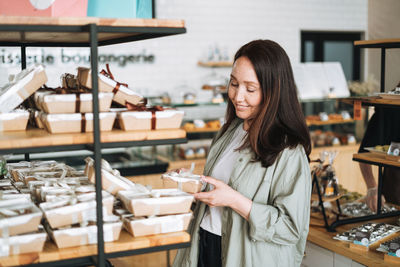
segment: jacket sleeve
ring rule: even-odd
[[[303,149],[298,148],[291,150],[285,150],[286,155],[282,155],[277,164],[271,182],[270,189],[268,200],[268,204],[253,202],[249,217],[249,233],[251,241],[261,241],[284,245],[296,244],[304,232],[308,231],[308,227],[310,211],[311,183],[310,167]],[[262,191],[258,193],[268,193]]]

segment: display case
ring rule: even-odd
[[[334,222],[330,223],[329,224],[324,213],[325,221],[325,225],[328,230],[333,231],[340,225],[383,218],[387,217],[398,216],[400,215],[400,210],[383,213],[381,210],[382,205],[381,198],[383,183],[383,167],[387,167],[400,168],[399,158],[396,160],[388,160],[384,155],[383,157],[374,153],[366,152],[368,153],[358,153],[353,155],[353,161],[365,163],[377,166],[379,167],[378,172],[378,185],[377,210],[376,214],[350,218],[340,218],[341,211]],[[380,87],[381,93],[384,92],[385,84],[385,63],[386,49],[395,48],[400,48],[400,39],[385,39],[387,40],[363,41],[356,41],[355,44],[361,48],[381,48],[381,78]],[[369,97],[353,97],[342,99],[341,102],[356,106],[356,105],[360,104],[364,107],[373,106],[378,109],[383,107],[400,108],[400,98],[385,99],[378,96],[373,96]],[[380,132],[379,140],[383,140],[383,128]],[[383,123],[383,118],[380,118],[379,122]]]
[[[96,212],[97,218],[103,218],[102,203],[100,165],[102,148],[186,143],[186,131],[179,129],[171,130],[127,131],[115,130],[108,132],[100,132],[99,125],[98,81],[97,77],[98,69],[97,59],[99,46],[111,45],[185,33],[186,29],[182,20],[132,19],[73,18],[29,17],[0,16],[0,46],[12,46],[21,48],[22,69],[26,69],[26,47],[90,47],[91,68],[92,72],[93,104],[93,133],[55,134],[50,134],[40,129],[30,129],[18,132],[0,132],[0,154],[25,154],[25,158],[29,161],[29,153],[80,150],[88,150],[93,152],[95,160],[96,198],[97,205]],[[26,254],[4,257],[0,257],[0,265],[8,265],[73,266],[89,265],[106,266],[106,259],[110,258],[184,247],[189,246],[190,236],[185,232],[180,232],[141,237],[132,237],[126,232],[122,232],[118,241],[105,244],[103,234],[103,220],[97,220],[97,245],[88,245],[71,248],[60,249],[53,243],[47,240],[43,252]]]

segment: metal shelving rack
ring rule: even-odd
[[[383,183],[383,167],[400,168],[400,163],[392,162],[380,159],[373,156],[368,153],[353,154],[353,161],[361,162],[378,166],[379,167],[378,186],[377,213],[372,215],[343,219],[338,219],[329,225],[325,220],[325,227],[330,231],[335,231],[336,227],[341,225],[377,219],[396,216],[400,216],[400,211],[385,213],[381,213],[381,198]],[[357,41],[353,44],[362,48],[381,48],[381,72],[380,91],[385,92],[385,73],[386,49],[395,48],[400,48],[400,39],[385,39],[381,40],[377,40]],[[400,100],[385,99],[381,99],[377,97],[353,97],[345,99],[341,99],[342,102],[352,104],[356,101],[361,101],[364,106],[374,106],[377,108],[400,108]],[[384,134],[382,126],[381,129],[379,139],[383,140]],[[380,121],[383,122],[383,114],[381,111],[380,116]]]
[[[186,33],[183,20],[132,19],[72,18],[24,17],[0,16],[0,46],[21,47],[21,57],[22,69],[26,68],[26,47],[89,47],[91,59],[93,104],[93,142],[83,141],[77,144],[67,141],[60,145],[24,145],[16,147],[5,147],[0,145],[0,154],[13,153],[25,153],[25,159],[29,161],[29,153],[47,152],[56,150],[61,151],[86,149],[94,152],[95,164],[97,213],[97,218],[102,218],[101,169],[101,148],[186,143],[185,134],[170,138],[158,140],[131,140],[127,138],[121,140],[102,143],[99,128],[98,75],[98,46],[102,46],[142,40]],[[97,220],[97,240],[97,254],[65,259],[60,259],[42,262],[36,258],[36,263],[19,261],[19,264],[27,264],[31,266],[77,266],[90,265],[105,266],[108,258],[118,257],[158,251],[186,247],[190,245],[189,241],[165,245],[151,244],[147,247],[136,249],[122,249],[106,253],[103,236],[103,220]],[[2,141],[7,142],[7,137]],[[14,141],[18,143],[18,137]],[[82,134],[87,136],[90,134]]]

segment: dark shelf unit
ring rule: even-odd
[[[180,34],[187,32],[183,21],[179,20],[133,19],[125,19],[121,20],[115,19],[87,18],[56,18],[34,17],[14,17],[0,16],[0,46],[21,47],[21,61],[22,69],[26,69],[26,47],[89,47],[91,60],[93,105],[93,144],[70,144],[55,146],[20,147],[13,149],[0,149],[0,154],[13,153],[25,153],[25,158],[29,161],[29,153],[54,151],[89,150],[93,151],[95,161],[96,199],[97,204],[96,209],[97,218],[103,218],[102,210],[101,159],[101,148],[119,147],[185,143],[187,138],[156,140],[134,141],[101,143],[99,127],[98,74],[98,47]],[[120,251],[105,254],[103,234],[103,220],[97,220],[97,255],[88,256],[29,264],[24,266],[85,266],[89,265],[108,266],[107,258],[111,258],[186,247],[190,245],[189,241],[175,244],[156,246],[146,248]]]
[[[382,202],[381,204],[381,199],[383,183],[383,167],[389,167],[400,168],[400,166],[384,163],[380,161],[359,158],[356,153],[353,157],[353,161],[355,161],[375,165],[379,167],[378,174],[378,183],[377,210],[376,214],[365,216],[344,219],[340,219],[338,215],[336,220],[330,224],[327,221],[325,212],[323,209],[323,214],[325,221],[325,226],[328,231],[335,231],[335,227],[342,225],[389,217],[398,216],[400,215],[400,211],[384,213],[381,212]],[[357,41],[353,44],[361,48],[377,48],[381,49],[381,79],[380,84],[381,92],[384,92],[385,84],[385,71],[386,49],[395,48],[400,48],[400,39],[384,39],[386,40]],[[374,106],[377,108],[400,108],[400,101],[387,100],[383,100],[377,97],[352,97],[350,98],[340,99],[343,103],[352,104],[356,101],[361,101],[363,106]],[[380,133],[380,140],[383,140],[383,130]],[[381,116],[380,120],[383,124],[383,119]],[[379,114],[383,116],[383,112]]]

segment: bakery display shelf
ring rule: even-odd
[[[17,265],[40,266],[73,266],[94,265],[94,257],[97,253],[97,245],[87,245],[60,249],[51,241],[46,241],[43,251],[39,253],[30,253],[17,255],[6,257],[0,257],[0,266],[13,266]],[[122,230],[118,241],[106,243],[104,247],[107,258],[111,258],[155,252],[165,250],[176,249],[185,247],[189,245],[190,235],[186,232],[177,232],[139,237],[134,237],[124,230]]]
[[[353,105],[355,101],[361,101],[363,106],[387,106],[400,107],[400,99],[384,99],[378,96],[369,96],[364,97],[357,97],[341,98],[340,101],[347,104]]]
[[[220,129],[210,128],[197,128],[193,130],[187,130],[186,132],[188,141],[189,140],[208,139],[214,138],[214,137],[217,133],[219,130]]]
[[[321,197],[323,202],[331,202],[335,201],[339,199],[343,196],[343,193],[342,192],[338,194],[338,195],[330,197],[325,197],[323,196]],[[314,193],[311,196],[311,200],[316,201],[320,200],[319,199],[319,198],[318,194]]]
[[[41,152],[75,150],[82,150],[87,149],[92,150],[93,146],[93,133],[66,133],[52,134],[42,129],[31,129],[26,131],[6,132],[0,132],[0,153],[30,153]],[[185,130],[179,129],[164,129],[166,130],[136,131],[129,131],[115,130],[108,132],[101,132],[101,136],[102,148],[140,146],[187,143]]]
[[[24,157],[29,158],[29,153],[42,149],[64,150],[77,149],[83,146],[93,150],[95,163],[94,168],[95,172],[96,202],[102,204],[101,160],[101,148],[130,145],[156,145],[158,140],[169,139],[165,144],[172,143],[178,138],[178,142],[185,142],[185,131],[177,129],[179,137],[160,137],[155,131],[146,133],[138,138],[137,133],[112,131],[111,133],[100,132],[98,89],[98,47],[102,46],[136,41],[185,33],[186,29],[183,20],[134,19],[76,18],[32,17],[16,16],[0,16],[0,46],[21,47],[21,67],[25,70],[27,58],[26,47],[90,47],[91,69],[93,116],[93,133],[49,135],[42,130],[19,133],[2,133],[0,139],[0,147],[1,153],[26,153]],[[61,249],[56,251],[53,259],[43,260],[36,254],[31,262],[37,262],[54,261],[49,266],[75,266],[85,264],[84,262],[91,257],[91,264],[98,266],[106,266],[106,258],[168,249],[161,241],[147,242],[143,239],[136,239],[143,244],[138,248],[128,242],[123,244],[121,240],[113,243],[112,248],[104,242],[102,220],[97,220],[97,245],[92,247],[88,246],[77,247],[70,250]],[[189,247],[190,236],[185,233],[186,238],[182,240],[175,236],[170,237],[175,247]],[[29,264],[23,261],[30,255],[17,256],[16,265]],[[96,216],[100,218],[104,217],[101,204],[96,207]],[[14,259],[12,255],[1,259],[5,261]]]
[[[368,40],[364,40],[354,41],[354,45],[359,47],[362,48],[400,48],[400,39],[394,38],[390,39],[384,39]]]
[[[212,68],[219,67],[232,67],[233,63],[234,62],[228,61],[199,61],[198,64],[198,66],[205,67],[214,67]]]
[[[392,156],[391,159],[390,159],[386,157],[387,155],[383,153],[383,154],[374,153],[368,152],[364,153],[353,154],[353,160],[356,161],[365,163],[382,167],[391,167],[400,168],[400,156]]]
[[[183,20],[141,19],[119,19],[107,18],[85,17],[80,18],[62,17],[32,17],[10,16],[0,16],[0,30],[2,33],[0,36],[0,46],[19,46],[23,44],[26,46],[51,46],[74,47],[86,47],[90,46],[89,29],[88,25],[93,24],[97,26],[98,45],[100,46],[148,39],[185,33],[186,29]]]
[[[306,120],[307,127],[308,126],[319,126],[328,125],[341,124],[350,123],[354,123],[354,121],[353,119],[349,119],[345,120],[341,119],[343,120],[336,120],[318,121],[312,121]]]

